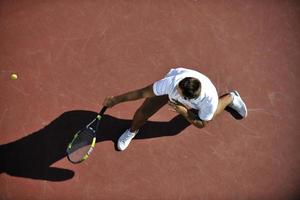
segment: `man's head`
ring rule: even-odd
[[[179,92],[184,98],[189,99],[193,99],[197,98],[200,94],[201,90],[201,84],[199,80],[195,78],[191,77],[187,77],[185,78],[179,82],[178,87]]]

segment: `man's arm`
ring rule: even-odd
[[[156,96],[155,95],[153,91],[153,84],[152,84],[148,86],[143,88],[132,91],[116,96],[111,96],[106,98],[103,103],[103,106],[112,107],[117,104],[124,102],[136,100],[144,98]]]
[[[208,121],[204,121],[199,118],[198,115],[191,111],[181,104],[177,104],[172,102],[169,102],[169,104],[173,109],[184,117],[185,117],[186,120],[198,128],[203,128],[208,125],[209,122]]]

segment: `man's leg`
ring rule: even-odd
[[[130,130],[131,132],[135,132],[140,129],[141,126],[152,116],[160,109],[169,102],[167,101],[169,100],[167,95],[162,95],[164,96],[157,96],[149,98],[148,97],[136,112],[135,112]]]
[[[135,112],[130,129],[127,129],[121,136],[118,141],[117,148],[121,151],[125,150],[128,146],[133,138],[134,138],[138,131],[145,122],[161,108],[166,104],[168,103],[168,97],[169,96],[166,95],[162,96],[157,96],[149,98],[148,97],[136,112]]]
[[[215,111],[214,115],[213,119],[214,118],[225,110],[226,107],[232,103],[233,99],[232,95],[229,93],[224,95],[223,95],[220,97],[219,98],[218,106],[216,111]]]
[[[241,98],[237,91],[233,91],[220,97],[217,109],[214,115],[214,117],[215,117],[221,113],[227,106],[233,109],[243,118],[245,118],[247,115],[247,109],[246,105]]]

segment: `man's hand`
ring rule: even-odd
[[[207,122],[205,122],[199,119],[197,115],[190,110],[186,108],[183,104],[177,101],[171,102],[173,101],[169,101],[168,103],[171,107],[173,111],[178,113],[186,118],[186,120],[190,122],[192,124],[198,128],[202,128],[209,123]]]
[[[182,115],[186,115],[187,112],[187,108],[182,105],[181,103],[179,104],[169,101],[168,103],[169,105],[172,109],[174,111]]]
[[[105,106],[109,107],[110,108],[117,104],[118,104],[118,102],[116,98],[117,97],[111,96],[107,97],[106,97],[102,105]]]

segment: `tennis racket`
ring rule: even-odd
[[[96,117],[95,119],[94,119],[87,125],[82,129],[77,132],[74,136],[72,140],[69,144],[67,148],[67,157],[70,162],[75,163],[79,163],[87,159],[93,150],[95,146],[96,140],[96,134],[98,130],[100,122],[101,119],[103,115],[107,108],[108,107],[103,107]]]

